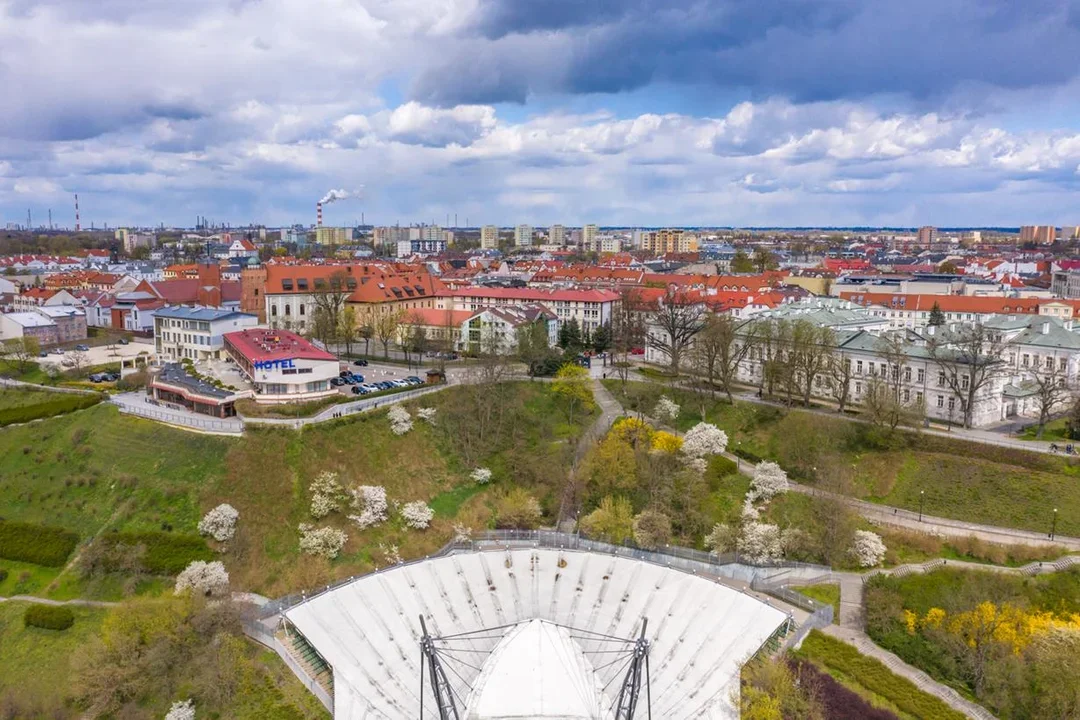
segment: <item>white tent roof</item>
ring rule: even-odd
[[[629,639],[639,636],[643,617],[649,620],[652,715],[670,720],[739,717],[730,700],[737,691],[741,666],[786,619],[786,614],[745,593],[693,574],[629,558],[572,551],[529,549],[457,554],[405,565],[360,578],[290,609],[285,615],[334,669],[334,717],[345,720],[420,718],[420,614],[433,637],[456,635],[444,665],[459,708],[468,718],[609,718],[625,668],[608,663],[611,642],[599,636]],[[429,686],[424,690],[423,718],[438,718]]]

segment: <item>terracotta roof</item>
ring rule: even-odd
[[[223,337],[250,362],[286,359],[302,359],[336,361],[336,356],[316,347],[297,334],[283,330],[253,328],[224,334]]]
[[[409,311],[405,318],[404,322],[408,324],[417,324],[435,327],[443,327],[460,326],[463,322],[476,314],[474,311],[456,310],[449,311],[444,309],[428,308],[417,308]]]
[[[1031,298],[915,294],[899,294],[848,292],[843,292],[840,297],[864,305],[875,305],[900,310],[916,310],[929,312],[936,302],[942,312],[1017,314],[1029,313],[1037,315],[1039,306],[1049,301],[1045,299]]]
[[[466,287],[456,290],[448,291],[447,294],[459,297],[469,297],[519,300],[525,302],[542,302],[556,301],[579,302],[609,302],[619,300],[621,295],[613,291],[596,289],[563,289]]]

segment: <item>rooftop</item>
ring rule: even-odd
[[[290,331],[258,328],[253,328],[227,333],[223,336],[227,342],[247,359],[252,362],[285,359],[300,359],[337,361],[336,357],[330,353],[316,347],[304,338]]]
[[[185,320],[218,321],[237,316],[243,316],[255,318],[256,316],[243,313],[233,310],[227,310],[201,307],[169,306],[158,311],[155,316],[165,318]]]

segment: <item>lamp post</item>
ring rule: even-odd
[[[737,463],[737,472],[741,472],[741,440],[737,440],[737,449],[736,453]]]
[[[1052,525],[1049,537],[1052,541],[1054,539],[1056,532],[1056,525],[1058,514],[1058,509],[1054,507],[1053,512],[1052,521]]]
[[[925,490],[920,490],[920,503],[919,518],[919,522],[923,522],[923,513],[925,494]]]

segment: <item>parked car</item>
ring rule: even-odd
[[[405,379],[412,384],[416,385],[423,384],[423,380],[417,376],[410,376]]]
[[[112,371],[105,373],[106,381],[114,381],[112,382],[118,381],[121,377],[121,372]]]
[[[356,366],[363,367],[367,367],[369,363],[368,362],[367,360],[363,359],[356,359],[358,360],[354,360],[353,364]]]
[[[107,381],[107,375],[104,373],[96,373],[89,375],[89,380],[94,383],[99,383]]]
[[[85,352],[90,350],[89,346],[84,344],[77,344],[74,349],[77,351]]]
[[[38,357],[43,357],[41,358],[47,357],[49,353],[46,351],[41,351],[38,353]]]
[[[351,388],[351,392],[355,395],[361,395],[366,394],[369,392],[361,386],[358,385]]]
[[[121,338],[118,340],[118,344],[123,345],[127,345],[131,342],[126,338]]]
[[[50,354],[59,355],[64,355],[65,351],[61,348],[54,348],[48,352],[50,352]]]
[[[332,378],[330,382],[333,387],[338,387],[342,386],[346,384],[342,378],[338,377],[339,378]]]
[[[352,377],[359,383],[363,383],[364,381],[364,376],[354,373],[353,372]]]

